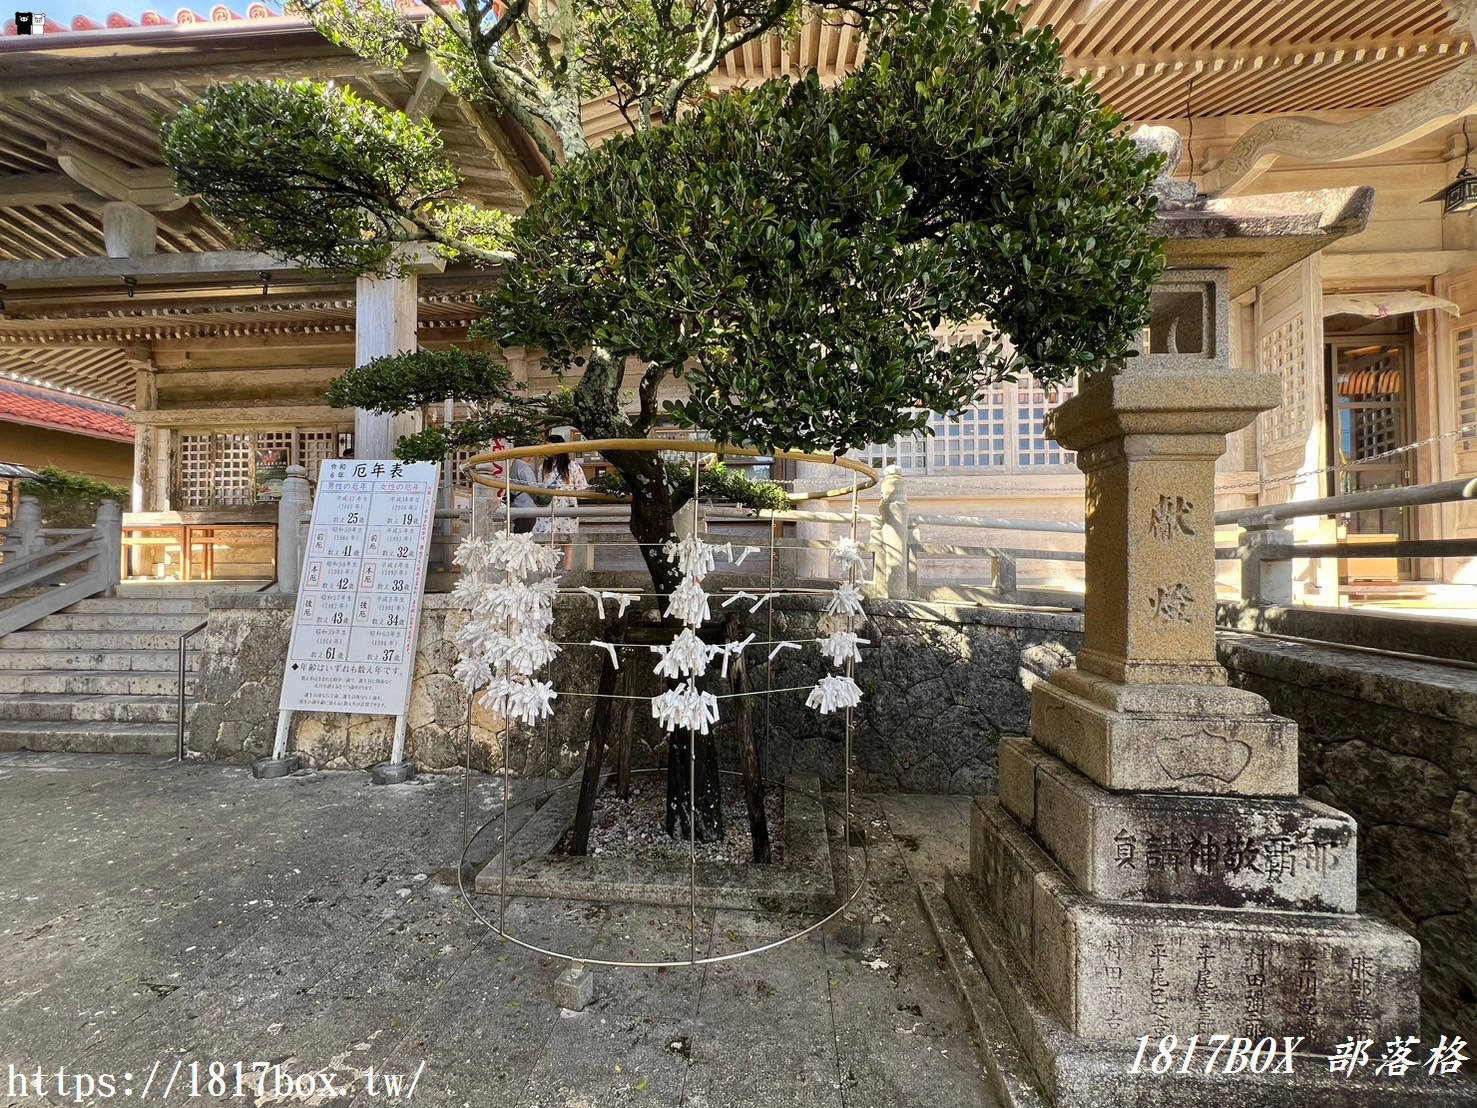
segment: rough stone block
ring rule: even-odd
[[[1076,892],[1060,871],[995,802],[976,801],[973,833],[1002,840],[981,849],[981,857],[999,859],[998,869],[975,875],[996,882],[993,892],[980,881],[986,911],[1008,932],[1027,929],[1031,940],[1029,971],[1044,998],[1068,1032],[1090,1043],[1123,1044],[1125,1037],[1224,1033],[1258,1040],[1264,1036],[1305,1036],[1304,1051],[1328,1051],[1351,1034],[1384,1043],[1397,1035],[1418,1034],[1418,942],[1396,928],[1358,916],[1105,902]],[[1031,867],[1032,903],[1026,916],[1014,891]],[[1011,936],[1011,946],[1020,957],[1020,939]]]
[[[1033,694],[1033,735],[1037,743],[1107,789],[1189,793],[1292,797],[1298,793],[1296,726],[1289,720],[1268,714],[1257,716],[1222,716],[1133,713],[1113,710],[1068,691],[1054,682],[1037,688]]]
[[[1035,1086],[1054,1108],[1350,1108],[1468,1108],[1477,1103],[1477,1089],[1461,1074],[1430,1077],[1423,1072],[1394,1077],[1375,1074],[1373,1062],[1351,1076],[1329,1072],[1326,1057],[1299,1045],[1293,1075],[1242,1069],[1228,1076],[1222,1063],[1206,1074],[1202,1063],[1170,1074],[1154,1074],[1147,1065],[1133,1072],[1137,1035],[1127,1030],[1118,1044],[1091,1043],[1067,1032],[985,908],[977,885],[971,878],[951,873],[946,884],[947,903],[974,957],[949,960],[967,999],[975,994],[968,979],[981,972],[990,986],[983,991],[999,1003],[988,1012],[997,1020],[1001,1014],[1009,1029],[980,1039],[988,1070],[1006,1082]],[[928,891],[923,897],[938,928]],[[1024,1098],[1018,1104],[1040,1104],[1036,1099]],[[1197,1063],[1208,1056],[1203,1049],[1196,1057]]]
[[[1353,913],[1357,905],[1356,823],[1352,817],[1308,798],[1281,799],[1109,793],[1056,759],[1044,754],[1035,764],[1035,836],[1083,893],[1114,900]]]
[[[992,916],[1000,921],[1007,938],[1019,957],[1029,962],[1032,956],[1033,904],[1033,881],[1036,868],[1029,853],[1029,844],[1005,834],[995,833],[989,825],[1009,818],[998,805],[978,800],[972,810],[971,857],[972,873],[982,892]]]
[[[554,984],[554,999],[563,1008],[574,1011],[581,1011],[594,999],[594,973],[582,962],[572,962],[559,975]]]
[[[1035,818],[1035,774],[1038,754],[1047,755],[1028,738],[1002,739],[998,751],[998,767],[999,799],[1004,808],[1024,826],[1031,826]]]

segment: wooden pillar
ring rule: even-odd
[[[804,581],[829,577],[831,566],[828,552],[820,549],[797,548],[794,553],[794,575]],[[795,468],[795,486],[797,491],[823,491],[829,478],[834,478],[837,471],[831,466],[809,462],[797,462]],[[831,524],[818,522],[798,522],[793,526],[796,541],[829,541],[831,537]],[[800,510],[826,512],[837,510],[837,505],[844,503],[847,511],[850,507],[850,501],[819,499],[803,501],[796,505]]]
[[[114,258],[136,258],[156,253],[157,227],[155,216],[134,203],[118,201],[103,204],[102,221],[105,248],[108,256]]]
[[[361,366],[378,357],[411,352],[417,350],[417,307],[418,277],[410,272],[406,276],[382,279],[363,277],[356,281],[355,364]],[[420,430],[422,426],[421,412],[382,413],[358,409],[355,418],[355,457],[362,459],[386,459],[394,456],[394,447],[400,438]]]
[[[154,448],[157,440],[155,429],[149,425],[136,425],[133,453],[133,467],[129,507],[132,512],[144,512],[153,510],[151,493],[156,463]],[[154,370],[141,369],[136,372],[135,411],[152,411],[157,409],[157,379]]]

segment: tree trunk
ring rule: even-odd
[[[662,458],[656,453],[611,450],[603,455],[621,472],[631,496],[631,533],[638,543],[644,562],[653,581],[658,607],[664,609],[666,599],[680,582],[680,574],[663,553],[663,545],[674,536],[674,516],[679,499],[667,482]],[[714,736],[698,735],[696,753],[697,841],[718,841],[724,834],[721,806],[721,780]],[[692,735],[678,730],[669,739],[665,829],[671,837],[685,839],[689,837],[690,790]],[[674,636],[680,628],[674,622],[663,621]]]
[[[755,732],[753,702],[747,694],[751,691],[747,662],[740,652],[729,663],[730,681],[738,733],[741,772],[752,843],[752,860],[756,863],[769,863],[772,859],[765,807],[761,752]],[[737,613],[731,613],[727,619],[725,637],[730,643],[743,638],[741,622]]]
[[[610,450],[602,454],[621,473],[631,497],[631,531],[652,580],[659,609],[680,582],[680,573],[663,554],[663,546],[673,535],[673,518],[682,500],[668,484],[663,460],[657,452]],[[606,349],[592,348],[586,369],[574,391],[574,421],[583,433],[594,437],[621,437],[631,429],[624,415],[620,392],[623,376],[623,360]],[[716,750],[711,736],[699,736],[697,755],[698,837],[706,841],[722,837],[721,792]],[[667,834],[688,833],[690,735],[675,733],[670,737],[666,820]],[[674,623],[669,627],[674,635],[678,629]]]
[[[674,534],[674,517],[678,504],[673,491],[667,483],[665,469],[660,456],[654,453],[623,451],[611,451],[603,454],[621,474],[631,497],[630,533],[640,545],[639,550],[653,582],[658,600],[663,602],[680,582],[680,574],[664,555],[663,546]]]
[[[668,767],[665,829],[669,836],[685,841],[693,836],[698,843],[722,840],[724,833],[721,800],[721,778],[719,773],[716,746],[713,735],[694,735],[691,731],[679,729],[673,732],[668,741]],[[695,770],[696,778],[696,806],[692,806],[690,784]],[[692,836],[688,819],[696,814],[696,835]],[[694,738],[697,742],[695,768],[690,762]]]
[[[616,670],[608,654],[603,660],[587,748],[580,794],[577,809],[571,853],[580,856],[587,855],[595,805],[598,794],[605,746],[611,737],[611,722],[615,715],[616,702],[613,698],[616,684]],[[624,640],[627,620],[624,616],[606,624],[604,631],[605,640],[618,643]]]
[[[629,799],[632,751],[634,743],[633,728],[635,724],[635,711],[636,701],[632,698],[636,687],[629,665],[622,673],[622,679],[618,686],[618,692],[622,697],[617,703],[617,718],[613,739],[616,744],[615,754],[616,764],[616,796],[623,800]]]

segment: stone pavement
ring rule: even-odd
[[[909,867],[934,882],[966,844],[965,807],[955,798],[864,797],[857,802],[870,839],[871,877],[859,907],[863,928],[829,929],[762,955],[694,970],[597,970],[596,1001],[584,1012],[561,1011],[550,996],[562,963],[501,942],[472,918],[452,883],[461,843],[462,788],[459,776],[428,776],[407,785],[375,788],[362,772],[308,773],[279,782],[253,781],[241,767],[173,763],[149,757],[0,754],[0,1101],[4,1105],[99,1103],[154,1100],[180,1062],[172,1097],[184,1100],[192,1063],[199,1063],[195,1103],[365,1105],[389,1103],[379,1083],[371,1098],[363,1072],[417,1074],[414,1103],[501,1108],[595,1108],[624,1105],[993,1108],[965,1023],[918,903]],[[519,900],[509,914],[530,939],[629,956],[660,942],[686,947],[685,912]],[[779,935],[792,921],[744,912],[706,912],[699,944],[716,952]],[[272,1062],[290,1076],[332,1070],[335,1092],[316,1089],[306,1101],[257,1091],[250,1064]],[[113,1074],[115,1097],[76,1096],[73,1074]],[[479,778],[472,789],[474,814],[500,808],[499,781]],[[48,1083],[43,1099],[6,1081],[39,1065]],[[213,1096],[208,1083],[214,1060],[227,1064],[225,1096]],[[235,1061],[247,1064],[242,1097],[235,1097]],[[65,1067],[65,1096],[53,1088],[57,1067]]]

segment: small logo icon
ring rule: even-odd
[[[44,32],[45,18],[43,13],[21,12],[15,12],[15,21],[17,34],[22,35],[40,34]]]

